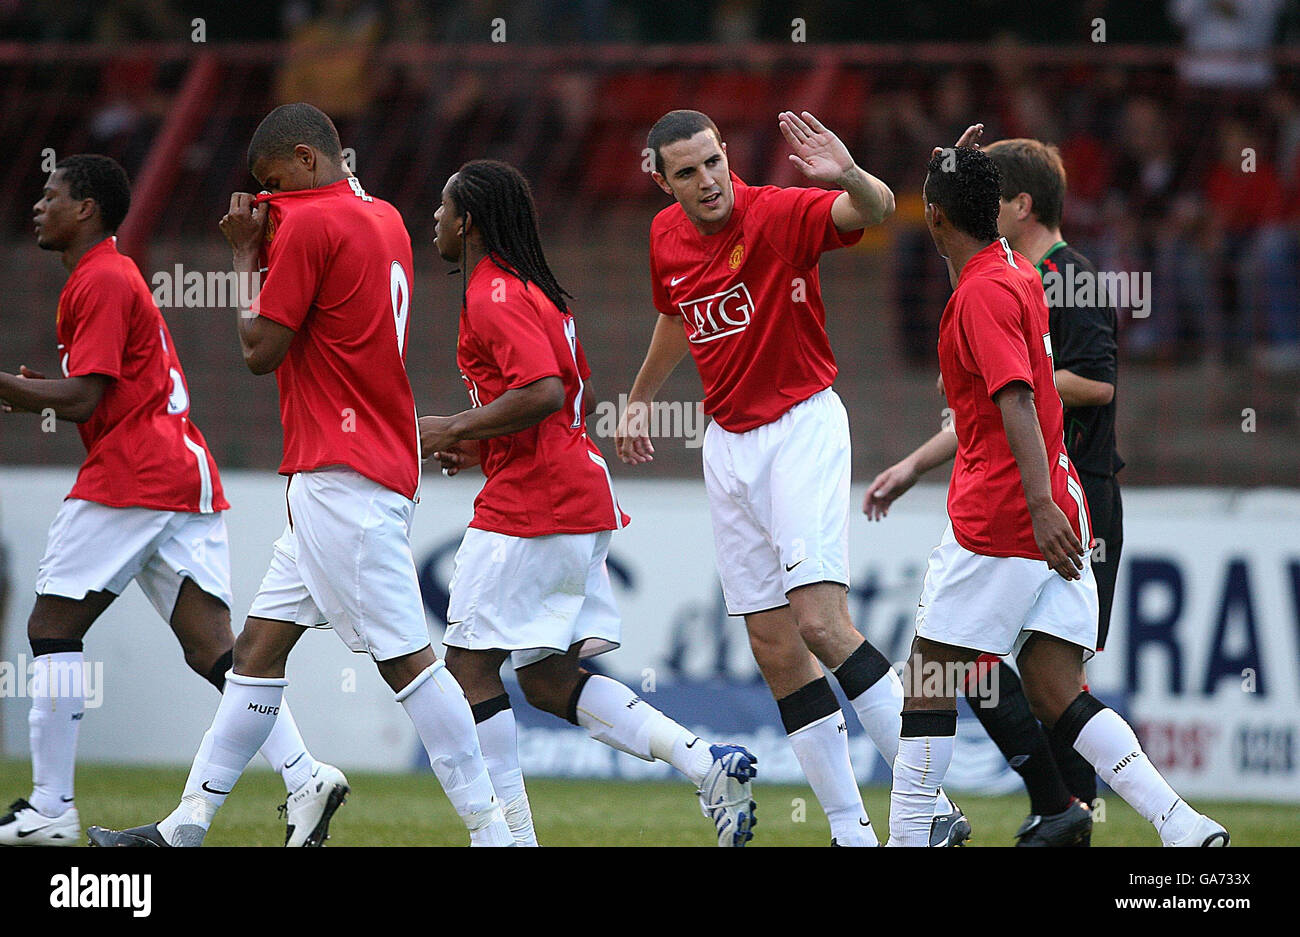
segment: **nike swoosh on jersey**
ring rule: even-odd
[[[672,278],[670,281],[670,286],[675,286],[683,280],[687,278],[686,274],[681,276]]]

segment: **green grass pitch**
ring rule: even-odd
[[[714,843],[689,784],[535,779],[528,784],[540,841],[546,846],[709,846]],[[349,773],[352,793],[332,824],[329,846],[467,845],[467,835],[432,775]],[[174,806],[187,774],[184,769],[84,764],[77,768],[77,801],[83,827],[96,824],[120,828],[159,819]],[[218,817],[207,843],[222,846],[281,846],[285,829],[275,810],[285,793],[278,777],[263,769],[245,775]],[[830,842],[828,826],[809,788],[755,784],[759,820],[753,846],[826,846]],[[1300,818],[1294,805],[1194,801],[1197,807],[1222,821],[1231,832],[1233,846],[1300,846]],[[1023,796],[966,796],[956,797],[973,824],[972,846],[1008,846],[1028,807]],[[1159,846],[1155,831],[1113,793],[1105,798],[1105,819],[1095,826],[1094,846]],[[30,766],[26,761],[0,761],[0,793],[7,801],[30,791]],[[888,812],[888,790],[870,787],[862,792],[870,815],[882,828]]]

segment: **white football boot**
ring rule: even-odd
[[[756,758],[745,748],[735,745],[720,744],[709,747],[714,760],[697,793],[703,814],[714,822],[719,847],[744,847],[753,837],[752,829],[756,822],[756,805],[752,797],[751,781],[756,775]]]
[[[74,805],[57,818],[49,818],[38,812],[24,799],[19,798],[10,805],[9,812],[0,818],[0,846],[80,846],[81,831],[78,812]]]
[[[287,822],[285,847],[320,847],[328,838],[328,828],[333,815],[346,800],[350,787],[344,774],[336,767],[321,762],[314,770],[307,782],[295,792],[289,795],[280,809]]]
[[[1163,842],[1164,847],[1225,847],[1229,845],[1230,837],[1226,829],[1216,821],[1202,814],[1197,814],[1197,819],[1188,832],[1178,839]]]

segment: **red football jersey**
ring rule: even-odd
[[[65,377],[101,375],[111,378],[91,418],[77,427],[88,453],[69,497],[117,507],[208,513],[228,509],[215,463],[198,428],[189,419],[188,388],[165,321],[134,261],[118,252],[115,237],[106,239],[84,253],[64,286],[59,301],[56,326],[60,366]]]
[[[1034,266],[1001,238],[973,256],[964,267],[940,322],[939,349],[940,369],[959,444],[948,496],[948,510],[957,541],[971,552],[993,556],[1016,556],[1040,559],[1019,469],[1012,453],[993,394],[1015,380],[1033,388],[1036,410],[1049,464],[1053,500],[1070,520],[1086,549],[1092,540],[1086,501],[1075,468],[1069,460],[1064,440],[1062,403],[1054,382],[1048,311],[1041,280]]]
[[[413,500],[419,485],[420,458],[415,406],[404,362],[413,268],[410,238],[399,212],[390,204],[365,193],[353,176],[325,187],[259,196],[270,203],[263,284],[253,308],[258,314],[297,332],[277,375],[285,448],[280,472],[285,475],[341,464]]]
[[[650,264],[654,303],[661,314],[680,316],[705,389],[704,409],[725,429],[739,433],[774,421],[790,408],[831,385],[838,373],[826,330],[817,263],[823,251],[856,243],[862,232],[839,233],[831,219],[831,205],[840,192],[809,188],[749,187],[733,174],[735,206],[726,226],[714,235],[701,235],[677,203],[658,213],[651,226]]]
[[[571,312],[562,312],[532,283],[526,284],[489,258],[482,259],[470,275],[459,324],[457,361],[474,407],[487,405],[508,391],[550,376],[562,378],[565,396],[563,407],[529,429],[481,441],[482,469],[488,480],[476,499],[472,527],[519,537],[587,533],[621,528],[628,523],[615,498],[607,464],[585,430],[584,381],[591,376]]]

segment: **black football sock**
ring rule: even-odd
[[[1070,805],[1071,795],[1056,764],[1047,735],[1032,713],[1017,674],[1004,662],[999,661],[991,675],[994,679],[988,685],[967,686],[967,698],[974,713],[1013,769],[1021,776],[1030,797],[1032,813],[1047,816],[1062,812]]]
[[[1068,790],[1081,801],[1091,807],[1097,797],[1097,776],[1094,767],[1070,744],[1065,744],[1062,738],[1056,733],[1048,733],[1052,754],[1061,775]],[[1078,845],[1085,846],[1090,845],[1090,834],[1084,836]]]
[[[233,665],[233,649],[228,651],[214,663],[204,678],[216,687],[219,692],[224,692],[227,673]]]

